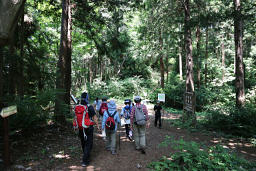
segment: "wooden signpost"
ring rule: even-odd
[[[8,116],[12,115],[16,113],[17,113],[17,106],[8,106],[10,107],[3,108],[0,114],[3,118],[3,122],[4,138],[4,164],[5,168],[8,168],[10,165],[10,158],[9,141],[9,131]]]

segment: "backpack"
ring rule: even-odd
[[[94,125],[94,122],[90,119],[88,111],[88,106],[81,105],[77,105],[74,110],[75,112],[75,116],[73,122],[73,126],[74,128],[78,128],[81,129],[91,127],[89,126]]]
[[[145,125],[146,124],[146,120],[145,115],[143,111],[142,105],[140,106],[135,106],[135,123],[138,125]]]
[[[99,113],[102,117],[103,115],[106,110],[108,110],[108,107],[106,102],[102,102],[99,112]]]
[[[108,117],[105,124],[105,128],[109,130],[114,130],[115,128],[115,122],[114,117],[117,111],[116,110],[112,116],[111,116],[108,110],[107,111]]]

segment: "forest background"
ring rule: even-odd
[[[195,0],[191,1],[161,0],[146,0],[142,1],[122,0],[109,0],[105,1],[89,0],[27,0],[23,6],[22,15],[10,40],[6,46],[0,45],[1,106],[9,106],[14,104],[18,105],[18,113],[10,118],[10,125],[14,133],[18,129],[25,132],[29,129],[52,123],[62,124],[72,117],[69,106],[70,102],[70,92],[79,97],[82,91],[87,90],[92,101],[97,97],[107,96],[121,101],[127,98],[131,98],[135,95],[140,95],[145,99],[155,102],[159,93],[166,93],[165,109],[173,112],[182,113],[183,101],[183,95],[186,90],[194,91],[196,98],[196,115],[201,117],[196,126],[202,126],[210,130],[216,130],[237,136],[249,138],[255,142],[256,122],[256,25],[256,3],[252,0],[241,1],[241,7],[233,1],[227,0]],[[242,81],[240,88],[237,80]],[[235,38],[240,34],[239,41]],[[188,65],[188,59],[193,62]],[[187,80],[189,74],[191,80]],[[237,74],[239,70],[242,75]]]

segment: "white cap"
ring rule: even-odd
[[[141,97],[140,96],[136,96],[135,95],[134,100],[141,100]]]

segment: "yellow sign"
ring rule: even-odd
[[[158,100],[164,102],[165,102],[165,94],[158,94]]]
[[[1,114],[2,117],[4,118],[14,114],[17,113],[17,106],[13,105],[13,106],[6,107],[2,109]]]

